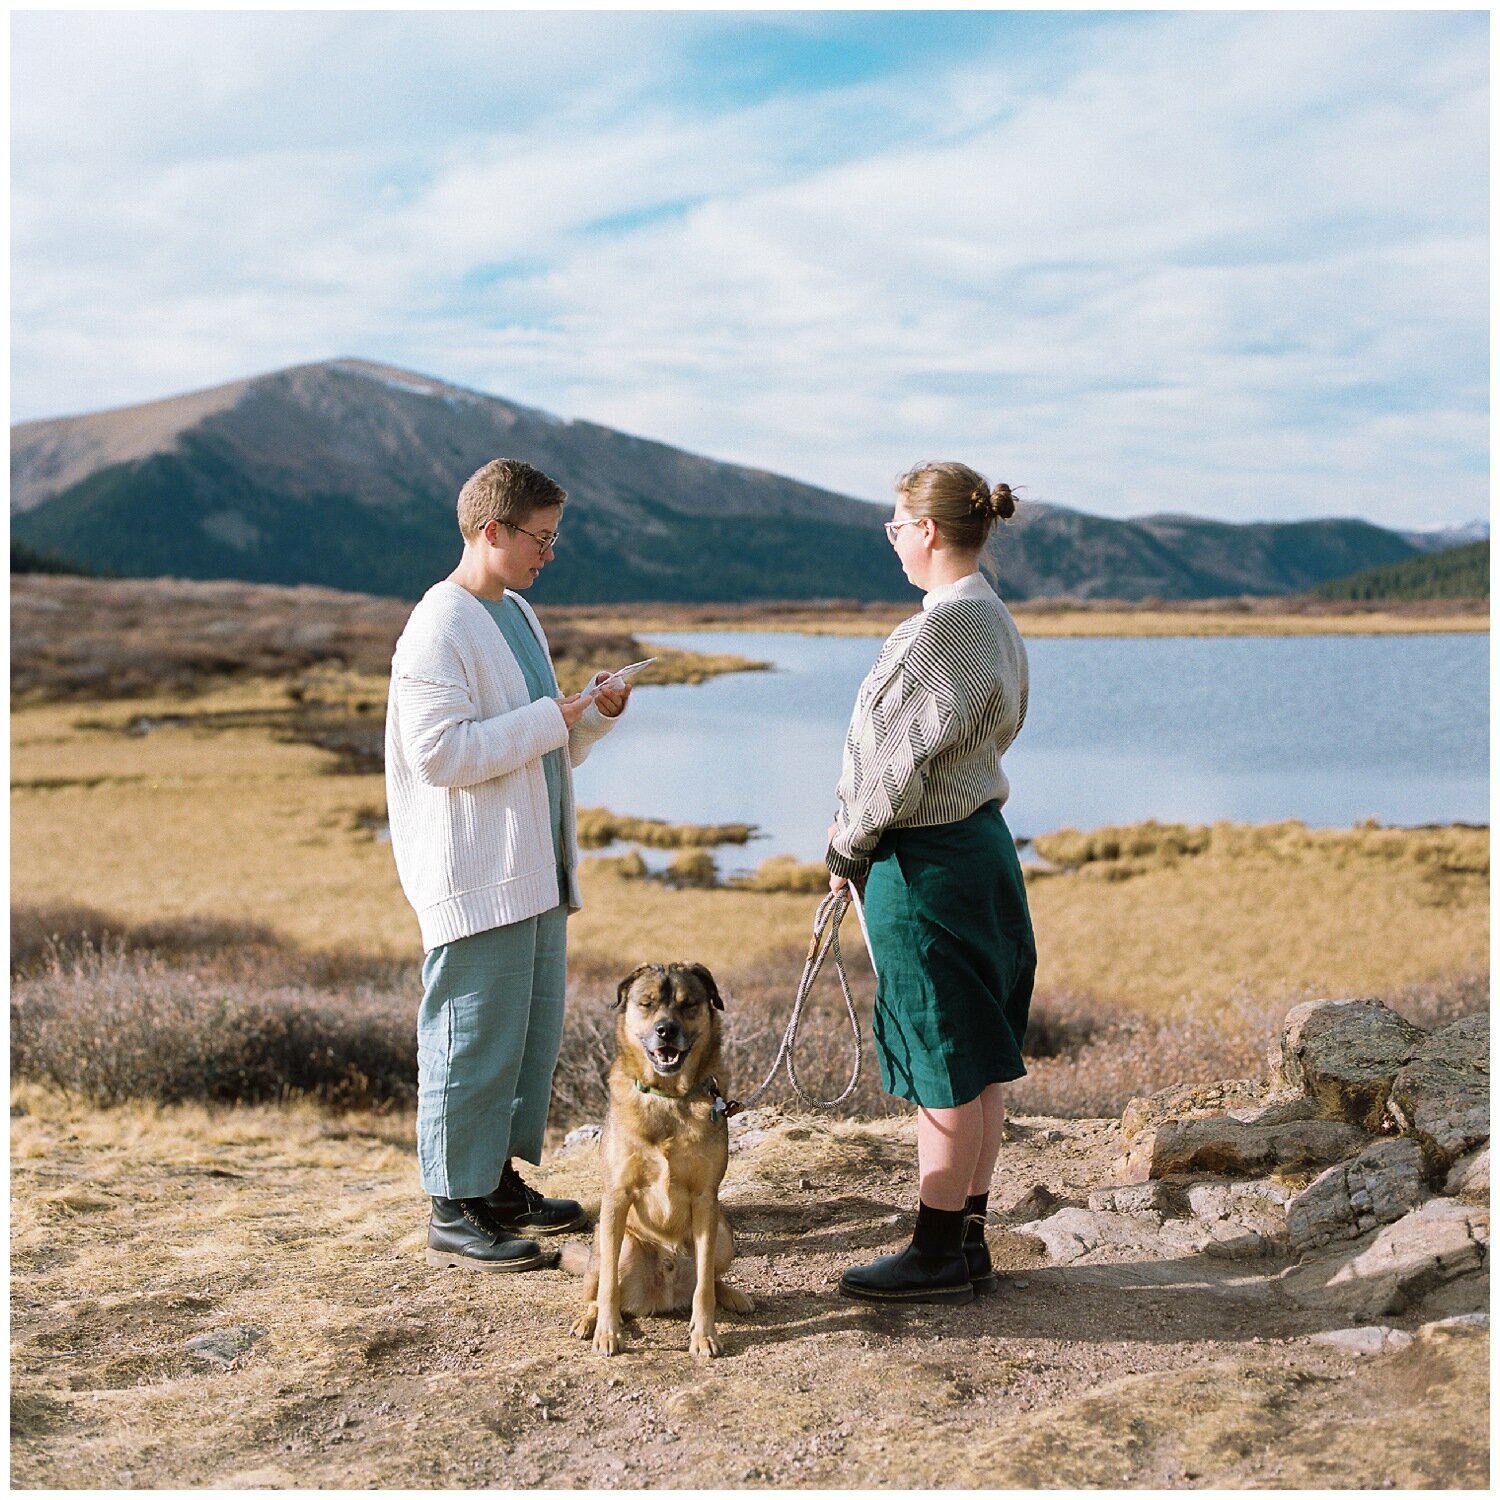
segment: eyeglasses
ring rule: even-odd
[[[898,532],[902,527],[921,524],[921,520],[926,518],[919,518],[899,521],[888,521],[883,524],[885,533],[890,543],[894,546],[896,542]]]
[[[544,552],[555,547],[560,537],[560,531],[536,533],[509,522],[501,522],[510,530],[530,537],[537,545],[540,551]]]

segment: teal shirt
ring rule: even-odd
[[[497,624],[521,669],[532,701],[557,696],[559,689],[542,646],[515,599],[508,595],[502,601],[480,600]],[[563,749],[547,752],[543,759],[551,824],[563,898],[566,899],[565,865],[565,841],[562,818]]]

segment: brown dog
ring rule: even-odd
[[[691,1310],[689,1352],[711,1357],[721,1352],[715,1325],[716,1305],[737,1313],[752,1311],[752,1300],[720,1279],[734,1255],[733,1239],[717,1198],[728,1160],[728,1125],[715,1073],[719,1060],[719,1015],[724,1005],[711,974],[702,964],[641,965],[618,985],[615,1056],[609,1075],[610,1104],[602,1136],[603,1193],[594,1246],[585,1268],[565,1254],[567,1268],[585,1271],[588,1305],[570,1330],[606,1356],[622,1349],[621,1315]]]

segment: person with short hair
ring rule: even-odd
[[[884,1089],[917,1105],[920,1201],[912,1244],[844,1274],[839,1289],[848,1296],[875,1301],[961,1303],[998,1286],[984,1237],[989,1187],[1002,1139],[1004,1083],[1025,1075],[1021,1054],[1036,966],[1036,951],[1019,859],[1001,810],[1010,788],[1000,760],[1025,721],[1029,680],[1025,646],[1009,611],[979,569],[992,524],[1015,514],[1015,496],[1006,484],[991,486],[972,467],[947,462],[921,464],[898,480],[895,512],[884,528],[910,582],[924,591],[922,609],[891,633],[859,691],[847,737],[827,858],[832,890],[861,886],[877,985],[873,1024]]]
[[[542,626],[522,595],[554,557],[567,492],[528,463],[501,458],[484,465],[462,486],[456,507],[464,552],[451,574],[428,590],[407,621],[393,655],[385,738],[386,778],[392,846],[403,890],[417,914],[425,956],[418,1033],[417,1146],[423,1187],[431,1198],[427,1259],[434,1264],[504,1272],[530,1270],[549,1261],[533,1237],[586,1226],[587,1218],[576,1201],[547,1198],[520,1178],[512,1159],[539,1164],[563,1026],[567,916],[581,906],[572,772],[625,710],[631,687],[601,672],[582,693],[561,696]]]

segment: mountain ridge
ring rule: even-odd
[[[498,453],[525,459],[557,478],[573,497],[565,519],[562,567],[548,569],[532,593],[542,603],[904,597],[908,589],[879,527],[883,507],[756,468],[724,463],[582,419],[571,420],[435,378],[369,360],[344,358],[289,368],[134,407],[17,424],[12,430],[12,535],[17,541],[101,571],[328,586],[413,597],[451,569],[459,547],[452,507],[463,479]],[[1234,524],[1175,514],[1120,520],[1033,502],[998,532],[994,549],[1003,591],[1013,598],[1200,598],[1299,591],[1368,567],[1404,561],[1424,550],[1407,538],[1359,520]]]

